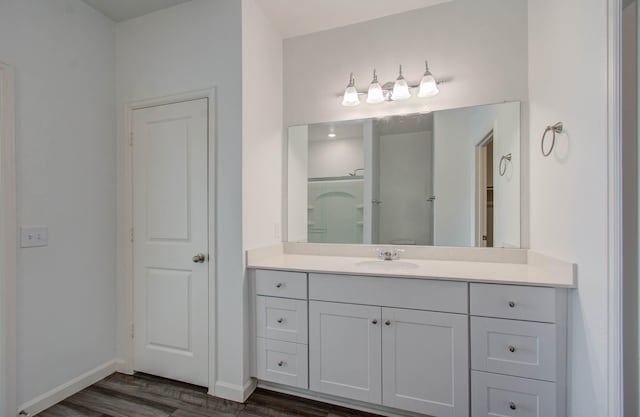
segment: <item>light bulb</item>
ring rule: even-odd
[[[439,93],[439,90],[437,86],[437,82],[429,70],[427,61],[425,61],[426,71],[420,83],[419,91],[418,93],[418,97],[423,98],[433,97]]]
[[[359,101],[358,93],[355,87],[355,80],[352,72],[350,75],[350,80],[348,85],[343,96],[342,106],[351,107],[356,106],[360,104],[360,99]]]
[[[376,70],[374,69],[373,75],[373,79],[369,87],[366,102],[369,104],[377,104],[385,101],[385,99],[382,88],[378,82]]]
[[[402,72],[402,66],[400,65],[399,75],[396,81],[395,81],[391,98],[392,100],[396,101],[410,99],[411,95],[408,84],[404,78]]]

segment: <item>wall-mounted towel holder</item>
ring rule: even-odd
[[[512,155],[510,152],[509,154],[503,155],[500,160],[499,165],[499,174],[500,176],[504,176],[507,170],[507,166],[512,160]]]
[[[563,132],[563,122],[559,122],[553,125],[547,126],[542,136],[541,143],[541,150],[544,157],[548,157],[552,152],[554,148],[556,139],[556,134],[559,134]],[[552,133],[551,140],[551,144],[547,152],[545,152],[545,142],[547,135],[550,131]]]

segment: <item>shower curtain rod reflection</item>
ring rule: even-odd
[[[324,177],[308,178],[308,182],[316,182],[331,181],[335,181],[356,180],[363,180],[365,176],[356,176],[348,175],[350,176],[330,177]]]

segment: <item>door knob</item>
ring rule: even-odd
[[[194,255],[192,259],[194,263],[204,263],[206,259],[206,255],[201,253]]]

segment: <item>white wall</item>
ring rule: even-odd
[[[363,138],[348,138],[332,140],[315,140],[309,141],[308,148],[308,178],[333,177],[337,177],[346,176],[360,168],[364,168],[364,161]],[[357,175],[364,175],[363,171],[359,171]]]
[[[494,133],[493,177],[494,185],[494,247],[520,247],[522,239],[521,234],[521,210],[523,187],[520,180],[522,155],[520,151],[521,147],[520,129],[520,102],[441,111],[434,114],[434,192],[436,196],[435,207],[435,244],[447,246],[475,246],[475,147],[492,129]],[[512,153],[512,161],[507,167],[506,176],[498,175],[500,157]]]
[[[286,39],[284,43],[284,118],[285,126],[421,111],[427,106],[434,110],[508,101],[527,101],[527,0],[457,0],[431,7],[304,36]],[[355,73],[358,87],[364,90],[370,82],[373,68],[377,68],[380,82],[396,80],[399,63],[403,65],[406,78],[417,83],[424,73],[424,59],[429,59],[432,72],[439,78],[453,77],[453,82],[441,85],[441,94],[432,99],[424,100],[415,98],[402,103],[364,104],[354,108],[343,108],[337,95],[345,90],[350,71]]]
[[[607,415],[607,346],[608,318],[607,299],[608,253],[607,214],[608,196],[607,179],[607,0],[537,0],[529,2],[529,87],[530,121],[530,149],[531,179],[530,214],[531,248],[542,253],[577,263],[578,288],[570,294],[568,401],[568,417],[599,417]],[[567,132],[560,137],[553,154],[545,159],[541,155],[539,138],[545,127],[559,121],[563,121]]]
[[[241,14],[242,36],[242,167],[243,249],[247,250],[275,244],[282,241],[283,184],[283,45],[281,35],[267,18],[255,0],[242,0]],[[245,273],[245,285],[242,303],[244,318],[244,341],[243,339],[244,362],[241,384],[236,384],[244,390],[250,379],[250,341],[253,337],[250,312],[249,293],[247,285],[249,275]],[[236,342],[219,334],[218,345],[226,345],[219,357],[219,362],[227,362],[227,356]],[[220,244],[225,245],[225,240],[221,240]],[[222,292],[222,297],[228,296]]]
[[[307,125],[303,126],[296,126],[288,128],[287,177],[287,241],[298,242],[308,242],[308,158],[309,130]]]
[[[242,0],[243,117],[243,216],[244,248],[249,249],[270,245],[281,241],[283,169],[283,47],[282,38],[254,0]]]
[[[436,198],[434,205],[434,244],[441,246],[475,246],[474,223],[474,164],[474,148],[470,145],[469,118],[469,108],[437,112],[434,115],[434,181],[434,194]],[[476,140],[479,141],[489,132],[490,128]]]
[[[45,225],[49,227],[49,247],[20,250],[18,256],[18,359],[18,403],[22,404],[116,357],[115,332],[116,299],[115,292],[116,239],[114,225],[116,217],[116,171],[114,71],[114,24],[96,11],[79,0],[5,0],[0,2],[0,59],[16,66],[16,78],[18,223],[29,225]]]
[[[209,249],[215,254],[217,281],[217,333],[214,340],[218,341],[216,394],[227,396],[238,394],[247,379],[248,369],[246,346],[246,283],[244,279],[242,228],[242,195],[243,191],[242,152],[243,141],[241,3],[235,0],[195,0],[118,24],[116,41],[117,53],[117,73],[118,135],[125,135],[124,119],[124,102],[216,87],[216,118],[215,125],[216,153],[215,170],[217,247]],[[120,317],[120,326],[127,326]],[[127,208],[121,207],[121,216]]]

